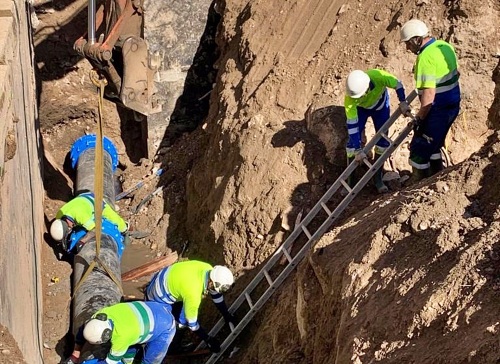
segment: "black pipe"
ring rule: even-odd
[[[73,272],[73,288],[74,292],[73,305],[73,319],[72,330],[75,335],[80,327],[99,309],[118,303],[122,297],[121,288],[112,280],[103,267],[97,264],[92,271],[86,276],[85,280],[81,281],[89,266],[94,261],[96,249],[96,240],[94,235],[83,246],[74,257]],[[73,166],[77,168],[75,188],[75,195],[86,192],[94,192],[95,168],[95,137],[84,136],[74,144],[72,151]],[[106,137],[103,155],[103,177],[104,199],[113,209],[115,198],[114,173],[117,163],[117,156],[115,148]],[[118,252],[118,245],[123,243],[118,242],[110,235],[103,233],[101,239],[99,259],[121,284],[120,254]]]
[[[79,327],[87,321],[95,312],[104,307],[120,302],[122,295],[120,289],[107,273],[102,267],[97,266],[93,270],[80,285],[75,293],[73,301],[73,330],[75,334]],[[117,251],[117,243],[109,236],[104,234],[101,239],[100,254],[100,259],[117,279],[121,282],[121,269]],[[96,243],[95,238],[85,244],[80,251],[74,258],[73,270],[74,278],[73,282],[75,287],[80,281],[95,256]]]
[[[95,172],[94,174],[95,152],[95,148],[90,148],[83,151],[78,157],[76,178],[75,191],[75,196],[81,193],[88,192],[93,192],[94,188]],[[115,197],[114,174],[113,162],[111,156],[104,150],[103,157],[103,165],[104,177],[103,181],[104,189],[104,200],[114,208]]]

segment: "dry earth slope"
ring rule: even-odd
[[[487,125],[498,126],[498,98],[492,78],[499,50],[495,27],[498,22],[499,3],[467,1],[301,1],[277,2],[257,1],[220,3],[224,13],[218,37],[222,55],[218,62],[220,77],[212,95],[212,109],[202,132],[206,133],[206,156],[193,166],[187,182],[187,236],[197,244],[198,253],[219,262],[223,256],[240,274],[240,290],[248,275],[281,243],[299,210],[312,206],[343,168],[345,132],[342,104],[344,76],[354,68],[382,67],[400,76],[409,90],[413,84],[411,69],[414,56],[405,52],[399,41],[400,25],[415,16],[429,23],[434,34],[455,44],[460,59],[464,109],[452,131],[448,147],[455,167],[424,184],[380,198],[364,209],[368,195],[349,210],[352,217],[324,237],[293,279],[289,280],[259,320],[262,324],[244,342],[245,352],[238,357],[238,362],[319,363],[467,363],[497,363],[500,356],[498,292],[494,290],[499,273],[498,178],[498,137]],[[312,120],[304,120],[307,107],[315,111]],[[216,242],[207,249],[200,242]],[[404,168],[404,150],[398,166]]]

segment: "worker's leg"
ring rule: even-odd
[[[436,118],[442,121],[440,124],[436,123],[431,125],[430,135],[435,135],[435,137],[438,141],[440,140],[439,144],[436,145],[436,148],[430,158],[430,175],[434,175],[444,169],[442,154],[440,149],[444,146],[447,135],[453,123],[456,119],[458,115],[459,111],[459,104],[455,104],[447,107],[440,108],[435,112]]]
[[[155,325],[151,339],[147,342],[144,348],[144,356],[142,360],[142,364],[161,364],[175,335],[176,330],[175,321],[168,308],[159,306],[151,307],[154,315]]]
[[[348,141],[346,146],[347,164],[347,168],[354,159],[355,151],[361,148],[360,140],[354,138],[348,133]],[[368,116],[368,113],[366,109],[361,108],[357,107],[358,119],[358,136],[363,134]],[[358,181],[357,174],[356,176],[356,171],[353,171],[347,180],[348,185],[352,188],[355,186]],[[343,194],[345,194],[345,190]]]
[[[380,129],[390,117],[389,97],[386,94],[386,100],[384,104],[377,110],[373,110],[371,114],[376,132],[378,132]],[[383,165],[374,173],[373,181],[378,193],[384,193],[388,192],[388,187],[384,184],[383,179]],[[376,143],[375,148],[375,162],[383,154],[390,144],[388,140],[384,138],[380,138]]]
[[[459,109],[459,104],[455,104],[448,107],[439,107],[441,108],[432,107],[427,117],[423,122],[419,130],[415,132],[414,136],[410,145],[410,165],[416,170],[416,177],[423,177],[437,173],[443,168],[440,149],[443,145],[447,134],[453,123],[458,115]]]
[[[378,193],[386,193],[389,191],[388,187],[384,184],[383,179],[383,165],[379,168],[378,168],[373,177],[373,181]],[[376,150],[375,157],[374,163],[375,162],[381,157],[381,154],[378,154]]]
[[[429,171],[430,176],[431,176],[439,172],[444,169],[444,167],[442,158],[442,154],[439,150],[438,152],[432,154],[430,158],[430,173]]]
[[[430,142],[421,135],[417,135],[415,134],[412,139],[410,145],[410,153],[409,162],[412,168],[412,174],[411,181],[412,183],[417,182],[429,176],[430,161],[430,157],[431,153],[429,151],[430,147],[429,144]]]

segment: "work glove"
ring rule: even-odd
[[[413,119],[413,128],[415,136],[422,136],[423,134],[424,122],[420,117],[416,116]]]
[[[79,362],[79,358],[77,358],[73,355],[72,355],[66,359],[63,360],[59,363],[62,364],[77,364]]]
[[[408,117],[412,116],[412,111],[409,105],[406,101],[403,101],[399,103],[399,108],[404,116]]]
[[[220,349],[220,344],[218,340],[216,338],[209,336],[207,340],[206,339],[206,343],[209,348],[211,352],[216,353],[220,352],[221,348]]]
[[[360,163],[365,159],[367,158],[366,154],[364,153],[362,149],[358,149],[353,153],[355,154],[354,159],[356,162]]]

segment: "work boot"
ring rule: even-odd
[[[410,178],[407,183],[407,185],[410,185],[420,181],[425,178],[429,177],[430,169],[431,168],[419,169],[412,167],[412,174]]]
[[[379,194],[386,193],[389,191],[388,187],[384,184],[383,179],[383,166],[381,166],[375,173],[373,177],[373,182]],[[380,158],[380,154],[375,154],[375,158],[374,163]]]
[[[430,168],[429,170],[430,176],[437,174],[439,172],[444,169],[443,161],[442,159],[439,159],[435,160],[430,160]]]

